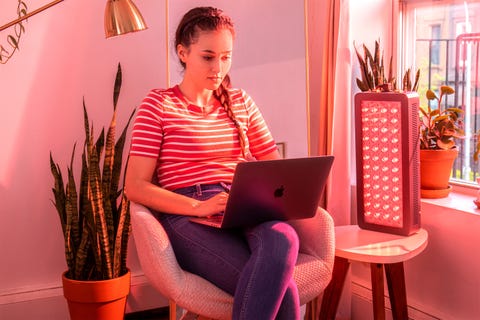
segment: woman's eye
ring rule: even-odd
[[[210,61],[214,58],[210,56],[204,56],[203,58],[205,59],[203,60]]]
[[[222,60],[227,61],[231,59],[231,57],[229,54],[228,56],[224,56],[223,55]]]

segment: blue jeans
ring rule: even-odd
[[[242,229],[219,229],[190,222],[188,216],[173,215],[157,213],[156,215],[165,229],[171,242],[178,261],[183,269],[203,277],[226,292],[234,296],[233,313],[233,319],[249,320],[256,319],[267,320],[271,319],[292,320],[300,319],[300,310],[298,290],[292,277],[299,249],[299,240],[295,231],[288,223],[276,221],[269,221],[253,227]],[[201,200],[205,200],[226,189],[220,185],[205,185],[179,189],[174,192]]]

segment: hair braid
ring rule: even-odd
[[[218,99],[221,104],[224,108],[227,114],[234,124],[237,130],[240,145],[243,156],[248,159],[251,156],[248,150],[247,141],[247,137],[240,122],[237,120],[232,108],[232,105],[228,89],[230,86],[230,78],[228,74],[227,74],[218,89],[213,92],[215,98]]]

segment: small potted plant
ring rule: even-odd
[[[360,67],[361,78],[357,78],[356,81],[357,87],[363,92],[388,92],[395,91],[408,92],[417,91],[420,74],[420,70],[417,70],[414,81],[411,81],[411,70],[409,69],[405,72],[402,79],[401,90],[397,87],[397,80],[393,74],[392,61],[393,57],[390,58],[388,77],[381,50],[379,41],[375,41],[375,46],[373,55],[366,45],[363,45],[363,57],[355,46],[356,54]]]
[[[420,161],[421,189],[422,197],[431,198],[447,197],[451,189],[449,181],[454,161],[458,155],[458,150],[456,146],[455,139],[460,139],[464,138],[463,122],[463,112],[460,108],[443,106],[444,96],[454,94],[454,89],[448,86],[441,86],[438,97],[432,90],[428,90],[425,97],[430,101],[437,101],[437,108],[432,109],[429,104],[425,109],[420,107]]]
[[[54,162],[52,154],[50,154],[50,164],[54,182],[53,190],[54,204],[59,215],[65,242],[65,253],[68,270],[62,276],[64,295],[68,302],[71,320],[90,319],[124,319],[126,298],[130,290],[130,273],[126,265],[128,239],[130,232],[129,202],[125,196],[119,182],[122,170],[122,158],[127,128],[132,118],[133,112],[119,139],[115,142],[117,103],[122,81],[121,67],[119,63],[114,87],[113,102],[114,106],[112,119],[106,135],[103,129],[95,142],[93,124],[90,128],[88,114],[84,103],[84,117],[85,139],[82,156],[82,164],[79,189],[75,183],[73,164],[75,153],[74,145],[70,164],[67,168],[67,175],[64,183],[60,166]]]

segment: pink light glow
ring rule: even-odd
[[[402,155],[401,151],[402,139],[398,125],[401,121],[400,101],[363,101],[361,106],[363,165],[363,180],[365,190],[363,194],[364,212],[364,220],[369,223],[399,228],[403,226],[402,214],[403,210],[402,199]]]

